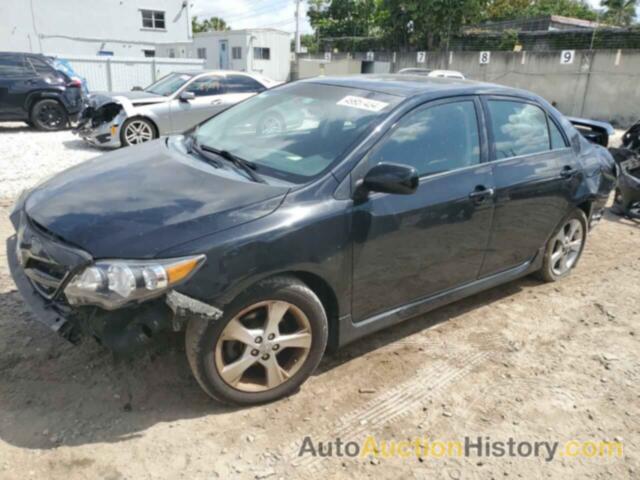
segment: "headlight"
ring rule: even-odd
[[[134,301],[140,302],[160,295],[176,285],[184,281],[196,272],[206,259],[205,255],[190,256],[175,259],[143,261],[129,260],[109,260],[99,261],[74,276],[65,289],[66,297],[71,305],[97,305],[109,310],[115,309],[129,302]]]

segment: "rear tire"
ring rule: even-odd
[[[67,113],[64,107],[57,100],[49,99],[36,101],[31,110],[30,121],[36,129],[43,131],[54,131],[63,129],[67,127],[69,122]]]
[[[569,275],[578,263],[584,249],[586,242],[588,224],[586,215],[582,210],[576,209],[567,216],[560,224],[548,242],[545,251],[543,265],[541,269],[537,272],[538,277],[545,282],[555,282]]]
[[[303,283],[294,277],[282,276],[264,280],[240,295],[226,307],[222,318],[215,321],[191,319],[186,330],[186,354],[193,373],[198,382],[208,395],[221,402],[239,405],[249,405],[270,402],[294,393],[313,372],[321,360],[327,343],[328,325],[325,311],[318,297]]]

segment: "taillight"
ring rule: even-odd
[[[67,85],[67,87],[73,87],[80,88],[82,87],[82,83],[79,79],[75,78],[74,77]]]

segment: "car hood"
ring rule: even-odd
[[[168,147],[164,139],[154,141],[106,154],[62,172],[34,189],[25,200],[24,209],[30,219],[42,228],[89,253],[95,258],[151,258],[168,248],[248,222],[269,214],[277,208],[288,191],[288,187],[251,182],[243,179],[232,170],[218,169],[201,160]]]
[[[132,91],[130,92],[98,92],[90,94],[88,102],[88,105],[94,109],[98,109],[103,106],[112,103],[116,103],[122,105],[125,110],[130,111],[136,106],[147,105],[166,102],[170,98],[163,96],[143,91]]]

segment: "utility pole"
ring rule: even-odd
[[[300,31],[299,22],[299,14],[300,4],[301,0],[296,0],[295,19],[295,53],[299,55],[301,48]]]

